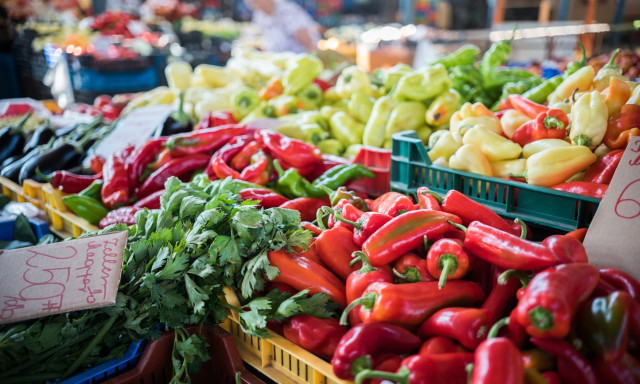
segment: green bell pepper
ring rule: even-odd
[[[403,63],[399,63],[384,72],[383,77],[383,86],[387,93],[391,91],[393,88],[403,76],[413,71],[412,67]]]
[[[285,72],[282,79],[283,86],[285,94],[294,95],[309,85],[319,76],[323,69],[323,64],[316,56],[305,54],[297,58],[293,64]]]
[[[375,100],[369,96],[359,92],[356,92],[352,94],[350,99],[348,103],[348,111],[350,116],[362,123],[367,123],[372,111]]]
[[[339,140],[335,139],[326,139],[319,142],[317,146],[321,151],[323,153],[332,155],[341,156],[344,152],[346,148]]]
[[[393,108],[388,121],[385,127],[385,139],[387,140],[392,138],[393,134],[407,130],[414,130],[414,131],[425,124],[425,117],[427,109],[423,103],[415,101],[401,101]]]
[[[77,194],[73,194],[62,197],[62,199],[66,206],[78,216],[86,220],[93,225],[97,225],[103,217],[104,218],[110,211],[99,201],[90,197]]]
[[[323,100],[323,93],[321,88],[317,84],[311,83],[313,84],[308,85],[301,90],[296,94],[299,99],[304,105],[304,109],[311,110],[318,109],[321,104]]]
[[[368,96],[372,95],[372,85],[368,74],[360,69],[356,66],[351,66],[344,69],[337,80],[335,88],[337,95],[344,99],[349,99],[353,93],[358,92]]]
[[[331,136],[342,142],[345,147],[354,144],[362,143],[363,135],[365,129],[365,125],[357,121],[344,112],[338,111],[329,119]]]
[[[370,116],[367,122],[364,130],[362,144],[375,147],[382,147],[385,137],[385,128],[393,110],[398,101],[388,96],[383,96],[376,101],[374,105]]]
[[[402,76],[391,94],[393,98],[400,100],[423,101],[436,97],[451,87],[451,82],[446,68],[440,63],[435,65],[426,67],[416,71],[406,74]]]
[[[233,116],[236,121],[239,121],[246,117],[252,110],[259,106],[261,100],[257,91],[249,87],[243,87],[243,88],[234,93],[231,97],[232,110]]]

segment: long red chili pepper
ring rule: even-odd
[[[564,338],[569,332],[573,318],[579,305],[589,297],[598,283],[599,277],[598,269],[592,265],[583,263],[557,265],[536,274],[527,287],[516,308],[518,322],[526,327],[527,333],[535,337],[551,337]]]
[[[391,324],[380,322],[369,322],[354,326],[343,336],[338,345],[331,361],[332,368],[337,377],[345,380],[352,379],[361,371],[365,369],[371,369],[373,365],[373,358],[382,353],[394,353],[401,354],[410,352],[419,347],[421,341],[416,335],[404,328]]]
[[[383,226],[387,223],[392,220],[391,216],[382,213],[374,212],[363,212],[355,222],[352,217],[345,217],[343,212],[346,212],[346,215],[350,216],[354,213],[350,207],[345,204],[342,211],[338,210],[332,211],[334,220],[354,228],[353,235],[353,240],[356,245],[361,246],[365,243],[365,241],[375,233]]]
[[[252,156],[256,154],[261,149],[259,144],[254,140],[252,140],[245,145],[231,160],[226,162],[233,168],[238,171],[241,171],[245,168],[251,164],[251,160]]]
[[[316,217],[317,210],[323,207],[329,205],[327,201],[323,199],[304,197],[293,199],[286,202],[281,205],[280,208],[292,209],[300,212],[300,216],[302,221],[313,221]]]
[[[180,176],[192,171],[203,168],[209,163],[210,156],[200,154],[173,159],[151,174],[145,181],[136,191],[136,195],[140,198],[144,198],[154,192],[164,188],[164,183],[172,176]]]
[[[541,113],[545,112],[549,110],[546,106],[536,103],[527,99],[521,95],[513,94],[508,96],[508,99],[513,108],[514,108],[528,116],[529,118],[533,119]]]
[[[640,301],[640,282],[630,275],[624,272],[614,268],[600,268],[599,271],[601,279],[618,289],[626,292],[630,294],[635,300]]]
[[[259,206],[266,208],[278,207],[288,201],[289,199],[269,189],[259,188],[246,188],[237,192],[242,198],[244,200],[253,200],[260,201]]]
[[[432,238],[439,236],[455,228],[451,223],[461,224],[460,218],[454,215],[445,212],[435,211],[419,210],[408,212],[394,218],[385,224],[366,240],[362,246],[363,250],[367,255],[374,266],[379,266],[387,264],[422,244],[425,236]]]
[[[562,235],[551,235],[542,241],[542,244],[549,249],[556,259],[556,264],[575,263],[573,262],[583,263],[587,263],[588,259],[585,247],[581,242],[572,236]]]
[[[407,196],[398,192],[392,192],[388,192],[377,198],[373,202],[371,209],[373,211],[395,217],[400,213],[406,212],[412,210],[414,206],[413,200]]]
[[[367,287],[374,282],[380,282],[393,283],[393,277],[387,269],[383,268],[376,268],[372,267],[365,255],[361,252],[358,257],[352,261],[352,263],[361,262],[361,268],[348,275],[346,282],[346,292],[347,302],[350,303],[359,298]],[[349,319],[351,326],[361,323],[362,321],[359,316],[359,310],[357,307],[349,312]],[[346,323],[346,318],[341,318],[341,323]]]
[[[244,169],[240,174],[239,178],[250,183],[261,185],[266,185],[270,178],[269,169],[269,159],[261,152],[260,152],[254,156],[255,162]]]
[[[316,147],[310,145],[299,140],[293,139],[271,130],[264,129],[255,132],[254,138],[262,147],[266,152],[282,163],[292,166],[299,170],[302,176],[308,175],[308,170],[312,170],[323,162],[320,150]]]
[[[163,144],[168,140],[165,138],[159,138],[155,139],[150,139],[142,145],[135,149],[127,159],[126,163],[126,167],[129,182],[130,192],[133,192],[138,185],[142,182],[141,178],[147,165],[153,161],[158,154],[163,148]]]
[[[475,201],[458,191],[454,190],[450,190],[445,196],[441,204],[442,211],[457,215],[462,220],[462,224],[467,226],[474,221],[478,221],[482,223],[513,235],[520,236],[520,227],[516,228],[498,215],[485,205]]]
[[[439,287],[443,288],[447,280],[455,280],[460,279],[466,275],[470,269],[470,261],[469,256],[464,249],[462,241],[455,239],[444,238],[437,241],[432,245],[427,254],[427,263],[429,272],[434,278],[439,279]]]
[[[572,237],[576,239],[582,243],[583,242],[586,235],[588,229],[586,228],[581,228],[574,230],[567,233],[563,236]]]
[[[160,198],[164,195],[165,191],[163,188],[149,195],[144,198],[137,201],[133,206],[141,209],[145,208],[150,209],[158,209],[161,207],[161,203]]]
[[[95,180],[99,180],[103,178],[102,172],[94,175],[79,175],[63,170],[53,172],[50,183],[51,183],[52,187],[59,189],[66,193],[78,193],[80,192],[92,184]]]
[[[448,307],[438,311],[432,315],[422,324],[418,330],[418,335],[423,339],[428,337],[439,336],[449,337],[457,341],[468,349],[473,350],[485,339],[489,330],[489,326],[488,311],[476,308],[452,307]]]
[[[570,383],[599,384],[593,367],[586,358],[569,343],[559,338],[543,338],[533,337],[530,341],[539,348],[557,357],[559,361],[560,374],[564,382]],[[571,375],[571,381],[567,381],[568,375]],[[566,364],[564,370],[561,363]]]
[[[209,170],[213,172],[212,174],[208,174],[210,177],[215,176],[220,179],[223,179],[227,177],[231,177],[233,179],[240,179],[240,173],[234,170],[230,167],[223,161],[221,157],[216,156],[212,157],[205,171]]]
[[[394,285],[389,283],[377,282],[370,284],[359,298],[351,302],[344,312],[348,312],[356,306],[361,305],[359,312],[361,318],[364,322],[383,321],[408,327],[417,327],[432,314],[440,309],[450,306],[459,306],[472,305],[484,299],[484,293],[481,287],[474,283],[460,280],[450,281],[443,289],[438,289],[438,282],[423,282]]]
[[[434,210],[438,211],[442,210],[440,205],[442,202],[442,198],[433,193],[426,187],[418,187],[416,194],[418,203],[421,209]]]
[[[557,190],[589,196],[600,198],[603,198],[606,193],[608,189],[608,184],[601,184],[593,183],[585,181],[573,181],[556,185],[550,188]]]
[[[467,352],[467,350],[463,347],[450,338],[442,336],[434,336],[425,341],[421,346],[418,354],[422,355],[437,354],[460,353]]]
[[[616,360],[610,361],[600,358],[595,359],[593,366],[600,383],[615,384],[640,384],[640,362],[633,356],[629,353],[627,353],[621,358]]]
[[[499,281],[498,278],[503,270],[502,269],[498,269],[493,272],[494,280],[493,287],[487,298],[482,304],[481,308],[487,310],[489,322],[491,324],[504,317],[515,304],[516,298],[516,293],[522,285],[519,278],[515,276],[508,276],[505,281]],[[514,303],[513,306],[509,304]]]
[[[221,147],[234,137],[243,134],[246,128],[245,125],[235,124],[226,125],[210,128],[174,135],[169,138],[165,144],[170,151],[172,156],[183,156],[206,153],[210,154]]]
[[[395,373],[390,373],[378,370],[365,370],[360,372],[356,377],[355,384],[363,384],[369,379],[382,379],[386,382],[391,381],[398,384],[466,384],[467,380],[467,375],[465,367],[473,362],[474,356],[472,353],[449,353],[447,354],[415,355],[410,356],[403,360],[401,368]]]
[[[397,371],[401,366],[403,358],[397,354],[387,353],[386,354],[382,354],[375,357],[373,366],[374,370],[388,372],[392,373]],[[369,381],[369,384],[384,384],[383,380],[377,379],[373,379]]]
[[[104,183],[101,192],[102,201],[106,207],[113,209],[121,205],[129,205],[129,186],[128,175],[126,169],[126,160],[133,150],[133,147],[128,147],[111,155],[107,160],[103,168],[103,177]]]
[[[316,238],[316,245],[319,256],[325,265],[343,280],[346,280],[349,275],[355,270],[359,269],[361,265],[354,265],[353,268],[350,264],[353,258],[352,254],[360,249],[353,241],[353,235],[350,230],[343,227],[336,226],[324,232]]]
[[[95,174],[102,173],[102,169],[106,160],[103,156],[95,154],[89,156],[90,167],[91,169]]]
[[[213,112],[208,112],[204,114],[198,123],[194,128],[194,130],[198,130],[230,124],[236,124],[237,122],[233,117],[232,111],[215,111]]]
[[[584,177],[584,181],[594,183],[605,184],[609,184],[616,170],[624,152],[623,148],[608,153],[601,158],[588,169]]]
[[[246,133],[241,135],[234,137],[221,147],[214,153],[212,157],[219,156],[225,163],[229,164],[236,155],[241,152],[246,145],[253,140],[253,134]]]
[[[105,217],[100,220],[98,227],[102,229],[110,225],[118,223],[123,223],[128,225],[132,225],[136,224],[135,213],[141,209],[135,207],[129,206],[125,206],[113,210],[108,213]]]

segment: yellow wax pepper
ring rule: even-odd
[[[393,108],[385,127],[385,139],[390,140],[395,133],[407,130],[415,130],[424,125],[425,123],[425,118],[426,108],[423,103],[412,101],[401,101]]]
[[[282,81],[285,93],[291,95],[295,94],[313,82],[313,80],[323,71],[323,64],[316,56],[305,54],[298,57],[290,67],[285,72],[283,76]]]
[[[579,181],[583,181],[586,174],[586,170],[583,170],[576,173],[564,181],[565,182]]]
[[[383,96],[376,101],[374,105],[370,116],[366,124],[363,136],[363,140],[362,143],[367,146],[382,147],[385,139],[385,129],[392,112],[398,101],[387,96]]]
[[[339,101],[343,100],[337,93],[335,86],[331,87],[324,92],[323,97],[323,102],[325,105],[333,103]]]
[[[345,99],[349,99],[353,93],[358,92],[368,96],[372,95],[371,81],[368,74],[360,69],[356,66],[351,66],[344,69],[337,80],[335,88],[337,95]]]
[[[425,67],[419,70],[403,75],[395,86],[391,96],[396,99],[401,100],[424,101],[436,97],[451,87],[451,82],[446,68],[441,63],[436,65]]]
[[[488,159],[491,162],[503,160],[509,160],[518,158],[522,152],[522,147],[518,144],[502,136],[491,131],[480,125],[476,125],[467,131],[462,140],[463,145],[472,144],[478,147]]]
[[[175,61],[165,66],[165,74],[169,87],[183,92],[187,90],[191,84],[192,68],[190,64],[186,62],[180,61]]]
[[[320,112],[321,116],[327,120],[329,120],[335,113],[340,112],[346,112],[347,110],[346,108],[334,106],[324,106],[320,108]]]
[[[458,92],[454,89],[450,88],[435,99],[431,104],[427,110],[425,118],[427,124],[434,126],[438,126],[449,123],[451,117],[460,106],[460,102],[461,98]]]
[[[628,79],[622,75],[622,70],[619,66],[615,64],[615,59],[620,52],[619,47],[611,56],[610,60],[600,69],[594,78],[593,82],[593,86],[596,90],[600,90],[604,89],[610,85],[610,79],[615,78],[619,79],[624,81]]]
[[[602,158],[604,156],[608,153],[614,150],[614,149],[608,147],[605,143],[602,143],[593,151],[596,155],[598,159]]]
[[[490,162],[480,149],[480,148],[472,144],[465,144],[458,149],[449,159],[449,164],[451,168],[471,172],[488,176],[493,176],[493,171]]]
[[[587,91],[591,86],[595,75],[595,70],[590,65],[586,65],[569,76],[557,87],[555,91],[550,94],[548,100],[550,105],[551,104],[570,98],[576,88],[581,92]]]
[[[428,141],[430,137],[434,130],[430,127],[425,125],[415,130],[417,131],[416,132],[421,141],[426,144]]]
[[[617,115],[620,111],[623,105],[627,102],[631,95],[631,90],[629,86],[626,82],[615,77],[610,77],[610,83],[609,87],[605,89],[604,93],[606,94],[605,98],[605,102],[607,106],[608,116],[612,116]]]
[[[362,143],[363,134],[365,127],[363,124],[350,117],[346,112],[337,112],[329,119],[331,136],[337,139],[346,147],[354,144],[358,144]]]
[[[602,141],[607,129],[608,116],[607,105],[598,91],[594,91],[580,97],[572,107],[571,112],[571,119],[570,138],[573,144],[587,147],[594,150]]]
[[[429,139],[429,147],[428,156],[432,162],[441,157],[447,159],[461,147],[461,143],[456,142],[453,138],[451,132],[445,130],[433,133]]]
[[[348,103],[348,111],[351,116],[359,121],[366,124],[372,112],[375,100],[369,96],[366,95],[360,92],[356,92],[352,94],[350,99]]]
[[[226,71],[224,67],[207,64],[201,64],[196,66],[193,72],[191,83],[194,84],[198,82],[203,83],[213,88],[224,87],[232,81],[236,79],[236,77]]]
[[[502,129],[503,134],[508,138],[511,139],[515,131],[523,124],[531,120],[528,116],[521,112],[515,109],[510,109],[505,112],[500,120],[500,124]]]
[[[481,125],[493,132],[499,134],[502,132],[500,121],[484,104],[478,102],[474,104],[466,103],[462,106],[460,110],[455,112],[450,119],[450,130],[455,140],[460,142],[464,133],[460,130],[464,126],[470,126]]]
[[[568,114],[570,113],[571,109],[571,104],[570,104],[568,99],[565,99],[565,100],[552,103],[551,102],[548,106],[549,109],[558,109],[563,111]]]
[[[531,142],[526,144],[523,148],[523,152],[522,154],[524,158],[528,158],[534,154],[545,150],[550,148],[565,147],[570,147],[571,145],[570,143],[564,140],[551,138],[552,139],[542,139]]]
[[[526,162],[526,168],[524,176],[529,184],[550,187],[562,183],[577,172],[583,170],[598,160],[596,156],[589,148],[582,146],[572,146],[570,147],[561,147],[551,148],[535,154],[529,157]]]
[[[640,86],[638,86],[634,88],[632,93],[630,97],[627,102],[627,104],[640,104]]]
[[[399,63],[394,66],[385,71],[384,71],[383,75],[384,89],[388,92],[396,85],[402,76],[413,71],[412,67],[403,63]]]
[[[503,178],[504,177],[508,177],[513,174],[519,174],[523,173],[526,167],[526,159],[517,159],[513,160],[506,160],[494,162],[491,162],[492,171],[494,176]]]

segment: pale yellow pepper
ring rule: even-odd
[[[605,97],[605,102],[607,106],[608,112],[608,116],[612,116],[617,115],[620,111],[623,105],[627,102],[631,95],[631,89],[626,82],[615,77],[610,77],[610,86],[601,92]]]
[[[467,144],[460,147],[449,159],[449,164],[451,168],[471,172],[488,176],[493,176],[493,171],[489,161],[478,146],[471,144]]]
[[[596,147],[593,152],[595,153],[598,159],[602,158],[604,156],[608,153],[614,150],[610,148],[604,143],[602,143]]]
[[[550,103],[548,106],[549,109],[558,109],[563,111],[568,114],[570,113],[571,109],[571,105],[568,100],[562,100],[564,101],[553,102],[555,103]]]
[[[521,146],[504,137],[489,130],[481,125],[476,125],[466,132],[462,139],[462,143],[465,145],[472,144],[478,147],[488,159],[491,162],[503,160],[511,160],[520,157],[522,150]]]
[[[576,173],[564,181],[565,182],[579,181],[583,181],[586,174],[586,170],[583,170]]]
[[[165,74],[169,87],[183,92],[189,88],[191,84],[191,78],[193,71],[191,66],[189,63],[182,61],[175,61],[168,64],[165,68]]]
[[[526,165],[526,159],[516,159],[514,160],[506,160],[494,162],[491,162],[491,165],[494,176],[503,178],[508,177],[513,174],[521,174],[525,171]]]
[[[607,130],[608,114],[607,106],[599,91],[594,91],[580,97],[572,107],[571,112],[571,126],[569,136],[573,144],[587,147],[593,150],[601,143]]]
[[[584,92],[591,88],[595,74],[593,67],[586,65],[567,77],[549,96],[548,100],[550,105],[551,104],[568,99],[572,95],[577,87],[578,92]]]
[[[432,128],[426,125],[425,125],[415,130],[416,131],[417,135],[424,144],[428,143],[428,141],[430,137],[433,132]]]
[[[549,187],[554,186],[563,182],[576,173],[585,169],[597,161],[596,155],[588,148],[584,146],[572,146],[568,147],[560,147],[547,149],[541,152],[536,153],[528,158],[526,164],[525,176],[529,184]]]
[[[627,104],[640,104],[640,86],[636,86],[633,90],[633,91],[630,97],[627,101]]]
[[[571,145],[570,143],[564,140],[560,139],[555,139],[542,139],[531,142],[527,144],[523,147],[523,152],[522,154],[524,158],[528,158],[536,153],[541,152],[545,150],[550,148],[563,147],[570,147]]]
[[[521,112],[515,109],[510,109],[504,113],[500,121],[501,126],[503,134],[508,138],[511,139],[515,131],[523,124],[531,120],[528,116]]]
[[[499,135],[502,131],[499,119],[483,104],[478,102],[474,104],[466,103],[457,111],[453,114],[450,120],[450,130],[456,140],[460,142],[464,132],[460,129],[465,126],[470,126],[481,125]]]
[[[433,162],[437,159],[442,157],[447,159],[461,147],[461,143],[456,142],[453,138],[451,132],[447,131],[437,131],[436,133],[432,134],[429,140],[430,148],[428,155],[431,161]],[[440,135],[439,132],[444,132]]]
[[[460,102],[461,98],[458,92],[451,88],[439,96],[430,104],[425,117],[426,123],[433,126],[440,126],[449,123],[452,116],[458,109],[460,106]]]

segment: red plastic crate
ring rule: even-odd
[[[374,172],[375,178],[361,178],[354,181],[348,185],[349,189],[362,193],[372,197],[378,197],[391,190],[390,189],[391,150],[373,147],[363,147],[355,157],[352,163],[358,163],[364,165]]]

